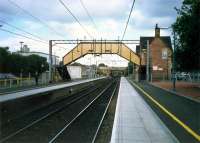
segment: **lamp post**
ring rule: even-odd
[[[20,86],[22,86],[23,76],[23,69],[21,69],[20,72]]]
[[[41,71],[43,71],[43,68],[44,68],[44,64],[41,64]],[[44,80],[43,80],[43,74],[42,74],[42,84],[44,83]],[[42,73],[42,72],[41,72]]]
[[[170,27],[164,28],[159,28],[162,29],[172,29],[173,34],[173,44],[174,48],[172,52],[173,52],[172,55],[173,53],[172,66],[172,77],[173,87],[173,91],[177,90],[176,89],[176,83],[175,68],[175,58],[176,44],[176,33],[172,28],[171,25]]]
[[[52,49],[53,45],[52,44],[52,40],[49,40],[49,83],[53,82],[52,81]]]
[[[20,52],[21,51],[22,53],[23,43],[25,42],[21,41],[19,42],[21,46]]]
[[[127,73],[129,78],[129,64],[130,60],[128,63]]]
[[[174,43],[173,41],[174,46],[173,55],[173,62],[172,67],[173,81],[173,89],[175,92],[176,88],[176,82],[175,69],[175,57],[176,43],[176,34],[174,30],[173,31],[173,37]]]
[[[149,48],[150,44],[149,46],[149,40],[147,40],[147,50],[146,53],[147,53],[146,57],[147,55],[146,66],[147,64],[146,69],[146,79],[148,83],[150,80],[150,46]]]

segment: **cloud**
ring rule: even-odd
[[[13,1],[32,14],[45,20],[49,21],[53,21],[68,22],[73,21],[73,18],[71,16],[59,2],[58,0],[50,0],[46,1],[36,0],[28,0],[24,1],[18,0],[11,0]],[[127,11],[128,8],[128,11],[131,3],[131,0],[103,0],[99,1],[93,0],[82,0],[87,8],[88,10],[94,18],[96,20],[101,19],[106,17],[110,17],[118,19],[120,19]],[[63,1],[80,20],[84,20],[88,19],[87,15],[82,6],[81,5],[80,0],[63,0]],[[26,16],[28,15],[24,13],[21,13],[22,11],[10,3],[6,1],[7,2],[2,2],[0,3],[1,13],[8,14],[15,14],[16,12],[20,12],[21,19],[22,18],[31,18]]]
[[[139,0],[141,1],[136,1],[131,20],[132,24],[137,27],[149,28],[155,25],[155,21],[162,24],[171,24],[176,14],[176,12],[174,9],[175,6],[180,6],[181,0],[165,0],[165,2],[162,0],[150,0],[152,1],[144,0]],[[133,0],[103,0],[99,1],[95,0],[82,0],[95,21],[96,24],[99,25],[99,23],[103,21],[103,22],[107,19],[113,19],[125,23]],[[35,16],[41,19],[47,23],[51,22],[64,23],[73,23],[75,22],[73,18],[65,9],[59,2],[58,0],[50,0],[46,1],[36,0],[28,0],[24,1],[18,0],[11,0],[18,4],[25,9]],[[7,1],[0,2],[0,16],[6,18],[15,19],[10,22],[15,22],[16,18],[17,20],[32,21],[37,22],[36,20],[24,13],[19,9],[14,6]],[[83,8],[81,5],[80,0],[63,0],[66,4],[80,21],[88,24],[94,27]]]
[[[176,7],[180,7],[180,6],[182,2],[182,0],[163,0],[165,1],[161,0],[141,0],[136,3],[136,5],[142,12],[142,14],[148,17],[165,17],[172,16],[176,15],[176,12],[174,8]]]
[[[41,0],[12,0],[28,11],[35,16],[41,19],[43,22],[48,24],[48,26],[43,25],[38,21],[25,13],[8,2],[8,0],[4,0],[0,2],[0,19],[8,22],[23,29],[41,37],[46,40],[52,39],[83,39],[86,35],[88,40],[90,38],[86,33],[67,11],[64,8],[59,2],[58,0],[47,0],[49,1]],[[93,18],[97,27],[92,23],[81,5],[80,0],[63,0],[66,4],[80,21],[81,23],[94,38],[99,39],[116,39],[121,38],[130,9],[133,0],[82,0]],[[176,17],[176,12],[174,9],[175,6],[180,7],[182,0],[136,0],[135,6],[132,14],[125,38],[126,39],[139,39],[140,36],[154,36],[154,27],[157,22],[160,27],[168,27],[175,21]],[[48,53],[48,44],[46,45],[30,40],[20,37],[15,36],[1,31],[0,34],[0,46],[10,46],[13,51],[19,49],[19,41],[23,41],[31,47],[31,50],[36,51],[44,52]],[[65,53],[71,49],[75,45],[67,46],[62,45],[65,49],[56,49],[58,55],[62,57]],[[19,33],[26,34],[13,28],[4,25],[3,28]],[[170,35],[170,31],[165,30],[161,30],[161,35]],[[54,32],[52,32],[52,29],[56,31],[64,36],[64,38],[60,37]],[[131,48],[134,50],[134,46]]]

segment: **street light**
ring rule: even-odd
[[[23,43],[25,42],[21,41],[19,42],[21,46],[21,50],[20,51],[22,52]]]
[[[176,39],[176,34],[174,30],[173,29],[173,33],[174,39],[173,37],[174,41],[173,43],[174,43],[173,57],[173,63],[172,67],[173,77],[173,89],[175,92],[176,88],[176,84],[175,86],[176,82],[175,69],[175,55],[176,45],[176,41],[175,37]]]

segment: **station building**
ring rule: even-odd
[[[152,81],[168,80],[171,78],[172,60],[172,47],[171,40],[170,36],[161,36],[160,33],[160,29],[157,24],[155,28],[155,36],[151,37],[140,37],[140,46],[137,46],[136,49],[136,53],[141,57],[140,76],[140,80],[146,80],[147,76],[147,67],[149,67],[149,80]],[[149,42],[149,50],[147,50],[147,46],[147,42]],[[149,55],[147,55],[147,51],[148,51]],[[146,59],[149,58],[149,60]],[[149,66],[147,66],[148,63]]]

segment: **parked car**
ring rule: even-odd
[[[177,72],[175,76],[177,80],[182,80],[186,81],[187,80],[191,80],[190,74],[185,72]]]

